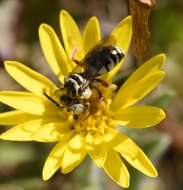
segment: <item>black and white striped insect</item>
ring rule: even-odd
[[[123,50],[115,45],[111,45],[111,43],[115,44],[115,40],[113,36],[109,36],[105,38],[100,42],[90,51],[86,55],[81,61],[74,60],[74,57],[73,60],[77,65],[81,66],[84,68],[84,72],[80,73],[75,73],[68,76],[65,80],[64,88],[68,91],[66,93],[75,98],[84,99],[88,99],[90,98],[92,93],[92,89],[95,88],[98,92],[101,97],[101,95],[100,91],[97,88],[95,84],[96,82],[99,83],[104,84],[102,85],[107,86],[107,82],[102,80],[98,78],[97,77],[110,71],[121,61],[125,54]]]
[[[97,77],[108,72],[112,69],[121,61],[125,54],[123,50],[115,45],[115,40],[113,36],[108,36],[102,40],[90,51],[86,55],[81,61],[74,60],[74,55],[72,55],[72,60],[78,65],[74,70],[69,76],[65,78],[64,85],[59,90],[65,90],[65,94],[60,96],[59,103],[53,100],[46,93],[45,96],[59,106],[61,104],[65,104],[73,113],[77,115],[85,112],[85,108],[89,106],[87,100],[91,97],[93,88],[98,92],[100,99],[102,96],[101,91],[97,88],[96,83],[100,83],[105,86],[109,85],[107,82],[102,80]],[[76,72],[77,68],[78,67],[84,67],[84,71],[80,73]],[[87,102],[87,106],[86,106],[85,102]]]

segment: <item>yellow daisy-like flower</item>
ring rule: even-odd
[[[118,184],[123,187],[128,187],[130,176],[127,168],[122,160],[122,157],[134,167],[146,175],[153,177],[157,176],[157,171],[142,150],[128,137],[119,131],[116,127],[120,125],[132,128],[143,128],[150,127],[157,124],[165,117],[165,113],[159,108],[149,106],[133,105],[154,89],[163,78],[165,74],[160,68],[165,60],[165,55],[161,54],[154,57],[145,63],[131,75],[116,93],[112,88],[99,87],[104,99],[95,101],[91,99],[91,108],[88,116],[75,118],[72,112],[63,111],[58,107],[44,95],[45,91],[50,97],[54,97],[54,92],[58,90],[57,86],[44,76],[34,71],[18,62],[12,61],[5,61],[5,67],[7,72],[19,83],[30,92],[26,92],[4,91],[0,92],[0,101],[12,107],[16,110],[0,114],[0,125],[6,125],[15,126],[1,135],[1,139],[7,140],[22,141],[57,142],[47,159],[43,169],[43,179],[47,180],[60,168],[62,173],[67,173],[71,171],[80,164],[87,154],[90,156],[97,166],[101,168]],[[70,58],[74,48],[77,48],[76,56],[77,60],[81,60],[99,41],[101,37],[99,25],[97,18],[93,17],[89,20],[85,28],[82,37],[77,26],[71,16],[65,11],[61,11],[60,18],[60,23],[64,49],[57,36],[52,28],[46,24],[42,24],[39,29],[39,34],[42,50],[51,68],[61,82],[63,83],[65,77],[69,75],[75,67],[75,63]],[[113,29],[111,34],[115,37],[117,46],[127,52],[131,39],[132,34],[131,17],[128,17],[123,20]],[[102,77],[109,82],[119,69],[124,60],[122,60],[113,70]]]

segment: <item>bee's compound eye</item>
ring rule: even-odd
[[[83,79],[79,74],[75,74],[69,77],[73,79],[79,84],[77,85],[81,85],[83,80]]]
[[[71,108],[75,115],[76,114],[79,115],[77,114],[82,114],[83,113],[85,108],[83,104],[79,103],[77,104],[73,104],[71,107]]]
[[[78,77],[74,75],[71,77],[75,80],[79,79],[78,78]]]

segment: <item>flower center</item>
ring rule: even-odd
[[[114,127],[113,122],[110,110],[109,109],[109,108],[111,101],[112,100],[108,99],[107,103],[104,101],[100,101],[96,103],[93,103],[91,107],[90,108],[91,112],[88,113],[88,115],[85,115],[76,119],[73,118],[75,117],[71,117],[69,118],[71,122],[71,128],[77,133],[82,133],[85,135],[89,134],[87,133],[98,134],[103,135],[104,134],[107,127]]]
[[[110,109],[110,107],[112,95],[115,89],[112,85],[108,87],[107,88],[99,84],[98,88],[102,94],[102,98],[100,97],[99,96],[97,91],[93,90],[91,98],[86,100],[78,100],[78,102],[74,102],[75,100],[72,103],[72,99],[68,99],[66,95],[66,99],[62,100],[63,102],[62,104],[58,101],[64,98],[63,93],[61,94],[57,92],[57,95],[55,92],[51,98],[53,97],[55,101],[60,103],[59,115],[65,120],[70,122],[70,129],[74,131],[73,132],[77,133],[81,133],[85,135],[89,134],[96,134],[103,135],[105,132],[107,128],[111,127],[113,128],[115,126],[114,123]],[[75,109],[79,110],[81,105],[84,106],[84,112],[77,114],[71,109],[69,108],[74,108],[71,106],[76,106]]]

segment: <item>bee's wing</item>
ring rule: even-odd
[[[100,40],[89,53],[96,49],[99,49],[100,47],[111,46],[109,45],[115,46],[116,45],[116,41],[115,36],[111,35],[109,35],[105,37]]]
[[[99,44],[104,45],[102,46],[107,46],[111,45],[115,46],[116,44],[116,39],[114,35],[109,35],[105,37],[101,40],[100,40]]]
[[[81,64],[83,67],[82,63],[83,64],[85,59],[90,56],[92,55],[101,48],[107,46],[111,46],[109,45],[115,46],[116,44],[116,40],[114,36],[113,35],[109,35],[105,37],[100,40],[89,52],[85,55],[81,61]]]
[[[70,75],[74,74],[75,73],[81,73],[85,70],[83,68],[84,64],[81,62],[80,64],[76,65],[76,66],[72,71]]]
[[[94,52],[99,50],[101,48],[107,46],[111,46],[109,45],[115,46],[116,44],[116,40],[114,36],[113,35],[109,35],[103,38],[88,52],[80,62],[76,63],[77,65],[72,72],[73,73],[80,73],[84,71],[86,69],[82,69],[85,67],[84,60],[90,55],[94,54]]]

